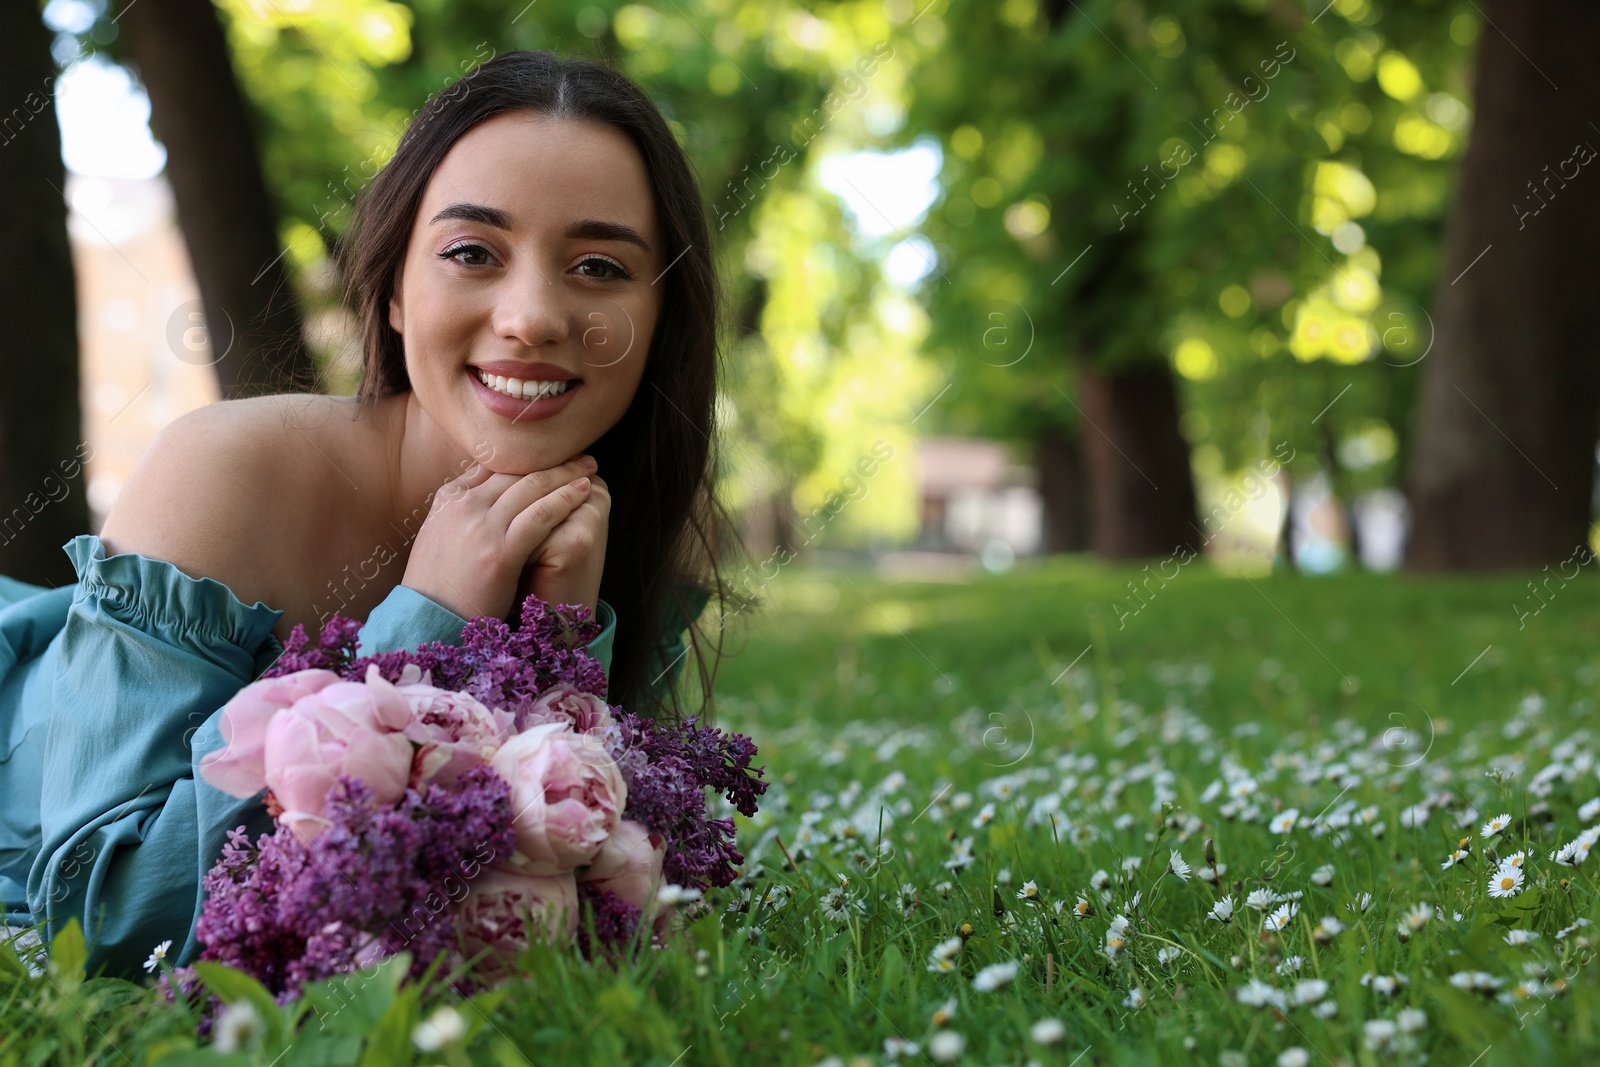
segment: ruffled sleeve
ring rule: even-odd
[[[155,945],[170,939],[187,960],[200,902],[200,879],[219,853],[227,830],[244,823],[256,834],[270,823],[260,802],[238,800],[203,783],[196,773],[199,757],[221,742],[214,713],[271,662],[267,639],[282,612],[260,602],[247,606],[216,579],[190,577],[172,564],[128,552],[107,557],[97,535],[79,535],[64,545],[80,577],[61,636],[48,654],[54,694],[42,754],[39,850],[28,874],[27,894],[34,921],[45,921],[49,937],[69,915],[77,917],[91,943],[90,968],[105,964],[108,974],[133,976]]]
[[[53,681],[47,729],[40,754],[40,845],[27,878],[27,906],[50,937],[68,917],[77,917],[90,941],[90,968],[135,977],[154,946],[171,939],[178,964],[190,962],[200,951],[192,932],[202,904],[201,880],[219,856],[228,831],[243,824],[253,837],[273,827],[260,799],[239,800],[208,785],[197,772],[203,755],[222,747],[219,710],[281,655],[282,646],[271,631],[284,612],[259,601],[246,606],[223,582],[192,577],[173,564],[129,552],[108,556],[98,535],[79,535],[64,545],[80,577],[60,637],[45,654],[40,667]],[[370,614],[357,639],[363,654],[413,648],[431,640],[459,644],[465,619],[401,584]],[[615,613],[601,603],[606,630],[590,647],[608,665]]]

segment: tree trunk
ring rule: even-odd
[[[1600,404],[1600,367],[1593,330],[1600,308],[1600,262],[1592,252],[1600,245],[1600,131],[1591,120],[1600,91],[1600,69],[1591,50],[1600,33],[1600,5],[1490,0],[1481,36],[1476,74],[1476,113],[1445,238],[1445,264],[1434,299],[1435,347],[1423,368],[1415,449],[1407,487],[1415,526],[1408,543],[1407,566],[1413,570],[1509,568],[1558,562],[1588,540]]]
[[[1089,547],[1089,505],[1081,437],[1053,425],[1041,432],[1036,441],[1036,465],[1043,515],[1042,551],[1051,554],[1086,551]]]
[[[0,334],[7,352],[5,385],[0,390],[0,573],[33,584],[59,585],[75,581],[73,566],[61,546],[73,536],[90,531],[82,465],[88,449],[82,444],[75,281],[67,229],[66,182],[55,104],[56,71],[51,52],[51,34],[42,22],[37,3],[0,4],[0,102],[10,110],[0,115],[0,147],[5,154],[0,170]]]
[[[1187,444],[1179,431],[1178,399],[1172,372],[1165,362],[1150,362],[1103,372],[1083,363],[1079,391],[1085,424],[1080,433],[1089,485],[1090,543],[1097,556],[1114,559],[1166,556],[1184,547],[1198,552],[1201,543],[1196,524],[1196,503]]]
[[[212,0],[144,0],[126,7],[120,20],[126,49],[151,100],[151,128],[168,152],[166,171],[173,188],[179,220],[202,295],[211,346],[209,355],[179,357],[214,361],[224,398],[317,387],[316,369],[305,344],[300,313],[283,265],[275,212],[264,183],[252,116],[234,73],[225,37]]]

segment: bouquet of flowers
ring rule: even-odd
[[[469,620],[460,647],[436,641],[415,650],[356,657],[358,621],[335,615],[313,645],[298,625],[277,663],[222,710],[224,748],[202,759],[201,774],[210,784],[241,799],[264,793],[276,829],[251,843],[244,827],[231,831],[220,859],[204,879],[206,898],[196,928],[201,956],[248,972],[282,1003],[296,997],[300,987],[408,950],[415,979],[440,955],[475,988],[504,978],[531,938],[576,942],[583,953],[662,942],[675,903],[733,881],[740,863],[732,818],[710,818],[706,790],[715,790],[748,817],[766,788],[751,739],[686,722],[674,726],[641,719],[606,701],[605,671],[583,649],[601,629],[583,606],[551,606],[529,595],[515,632],[499,618]]]

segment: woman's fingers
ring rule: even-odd
[[[588,477],[581,477],[565,484],[532,502],[512,519],[507,529],[506,542],[510,551],[526,560],[552,531],[587,499],[592,488]]]
[[[597,466],[589,456],[578,456],[553,468],[533,472],[521,477],[505,475],[510,481],[497,491],[497,498],[490,507],[490,521],[501,529],[509,528],[514,519],[537,501],[578,478],[594,474]]]

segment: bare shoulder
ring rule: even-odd
[[[310,396],[263,396],[224,401],[188,412],[163,429],[141,455],[106,519],[100,535],[108,554],[132,552],[171,563],[192,577],[209,577],[226,584],[245,605],[259,600],[280,608],[296,582],[287,564],[299,556],[303,540],[299,532],[318,525],[318,492],[300,472],[314,469],[305,457],[334,446],[329,439],[340,421],[329,403],[339,398]]]

